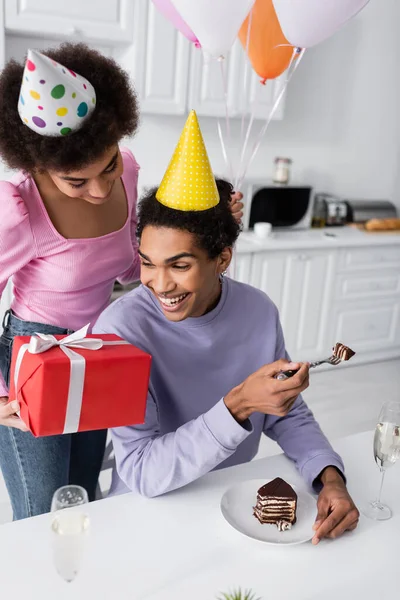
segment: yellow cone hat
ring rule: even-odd
[[[220,199],[199,125],[196,113],[192,110],[189,115],[171,160],[156,195],[157,200],[162,204],[172,209],[184,211],[201,211],[209,209],[217,205]]]

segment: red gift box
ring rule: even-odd
[[[69,336],[57,336],[38,334],[31,337],[19,336],[14,338],[10,377],[10,400],[18,399],[20,405],[20,416],[35,437],[116,427],[144,423],[151,362],[151,356],[113,334],[86,335],[87,327]]]

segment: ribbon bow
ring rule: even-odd
[[[45,352],[57,346],[65,352],[65,348],[76,348],[92,350],[99,350],[105,343],[99,338],[86,338],[89,327],[89,325],[87,325],[61,340],[57,340],[52,334],[35,333],[31,338],[27,349],[30,354],[37,354]]]

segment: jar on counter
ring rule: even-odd
[[[290,177],[290,166],[293,161],[289,158],[276,157],[274,163],[275,161],[275,169],[273,179],[274,183],[284,184],[288,184]]]
[[[322,228],[326,226],[327,219],[328,215],[327,210],[327,203],[325,199],[317,195],[315,198],[313,210],[311,228]]]

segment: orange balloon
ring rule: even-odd
[[[256,0],[252,10],[252,16],[248,49],[248,55],[254,70],[262,79],[263,83],[268,79],[272,79],[278,77],[289,66],[293,53],[293,48],[283,34],[281,27],[274,8],[272,0]],[[246,52],[247,48],[247,35],[250,18],[250,14],[244,22],[239,32],[239,39]]]

